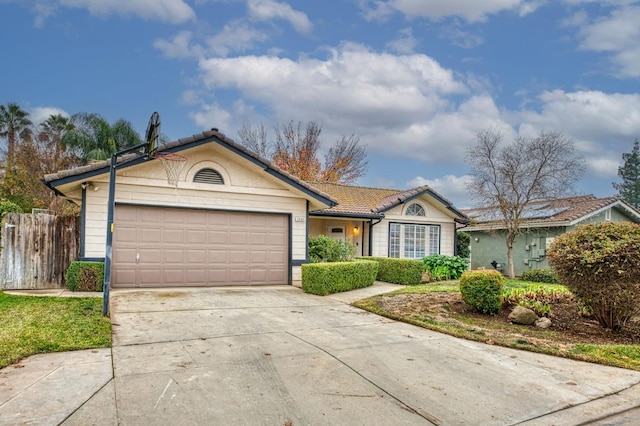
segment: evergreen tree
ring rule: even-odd
[[[640,141],[636,138],[631,153],[622,153],[623,165],[618,168],[618,176],[622,179],[622,183],[613,183],[613,187],[618,191],[618,196],[631,205],[636,208],[640,208]]]

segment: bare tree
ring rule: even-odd
[[[554,132],[542,132],[534,138],[517,137],[511,144],[503,146],[503,134],[495,130],[487,130],[477,134],[477,143],[467,151],[467,161],[470,165],[472,179],[467,188],[480,207],[490,207],[496,209],[496,220],[500,221],[506,230],[507,261],[509,277],[514,278],[513,245],[523,221],[523,214],[530,203],[559,197],[571,192],[575,184],[584,172],[584,160],[576,151],[572,140]]]
[[[285,124],[278,124],[274,127],[275,133],[275,139],[269,139],[266,127],[263,123],[256,126],[244,125],[238,133],[240,141],[243,145],[264,157],[273,161],[275,165],[303,180],[340,183],[350,183],[365,174],[367,165],[365,148],[361,146],[359,137],[353,135],[339,139],[328,151],[322,164],[318,157],[321,146],[320,136],[323,128],[317,123],[312,121],[305,123],[291,121]]]
[[[265,158],[271,158],[273,154],[272,150],[267,138],[267,127],[262,122],[255,126],[252,126],[246,122],[238,132],[239,138],[243,145],[252,151]]]

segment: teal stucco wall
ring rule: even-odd
[[[554,228],[536,228],[524,229],[523,233],[517,236],[513,246],[513,253],[514,269],[516,276],[521,276],[523,271],[530,269],[548,269],[549,267],[546,257],[546,248],[553,238],[566,231],[564,227]],[[493,269],[491,264],[493,260],[503,265],[503,273],[507,274],[507,259],[506,232],[502,231],[487,232],[481,231],[468,232],[471,236],[470,251],[470,263],[472,269],[484,268]]]
[[[569,227],[533,228],[523,229],[514,242],[513,253],[514,269],[516,276],[521,276],[523,271],[530,269],[548,269],[549,265],[546,256],[546,248],[553,238],[565,232],[573,230],[578,226],[583,224],[598,223],[607,221],[604,211]],[[501,230],[489,232],[485,231],[462,231],[470,233],[471,238],[470,247],[470,269],[476,269],[480,268],[493,269],[491,264],[493,260],[503,265],[503,273],[507,274],[507,263],[506,232]],[[632,221],[622,211],[612,208],[610,221],[615,222]]]

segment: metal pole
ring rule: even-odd
[[[103,296],[103,316],[108,316],[109,312],[109,297],[111,277],[111,268],[112,246],[114,226],[113,222],[114,218],[115,196],[116,180],[116,169],[118,153],[116,153],[111,156],[109,185],[109,192],[107,210],[107,222],[106,243],[104,273]]]

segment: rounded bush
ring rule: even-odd
[[[494,314],[498,312],[501,306],[501,296],[503,284],[503,277],[498,271],[492,270],[476,270],[472,271],[465,271],[460,278],[460,290],[462,298],[465,302],[477,311],[484,314]]]
[[[550,247],[547,254],[549,262],[564,285],[568,288],[586,305],[592,308],[594,316],[603,327],[615,330],[623,328],[627,321],[640,313],[640,225],[629,223],[614,223],[609,222],[581,226],[556,238]]]

